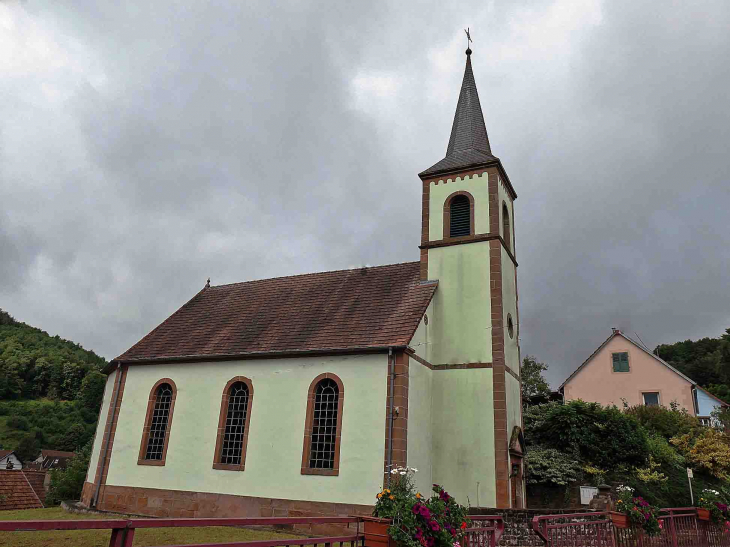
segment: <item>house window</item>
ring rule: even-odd
[[[464,195],[457,195],[450,201],[450,237],[456,237],[470,235],[471,231],[471,204],[469,198]]]
[[[213,469],[240,470],[244,469],[253,394],[253,387],[251,381],[247,378],[240,376],[229,381],[223,390]]]
[[[644,392],[643,395],[644,405],[649,406],[659,406],[659,392]]]
[[[143,432],[138,464],[149,465],[165,465],[167,448],[176,396],[176,387],[173,381],[169,379],[164,379],[157,382],[152,388],[148,402],[147,413]]]
[[[511,240],[510,221],[508,208],[505,202],[503,202],[502,216],[503,222],[503,237],[505,245],[507,250],[511,250]]]
[[[339,475],[339,459],[341,435],[343,402],[344,398],[343,385],[340,379],[332,373],[326,373],[316,378],[310,386],[308,398],[302,466],[302,474],[308,474]]]
[[[628,357],[628,352],[621,352],[619,353],[612,353],[613,372],[630,372]]]

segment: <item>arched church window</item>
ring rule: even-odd
[[[138,463],[146,465],[165,465],[169,437],[176,395],[176,386],[171,379],[166,378],[159,381],[153,386],[149,398]]]
[[[326,373],[317,377],[311,384],[308,396],[304,444],[302,462],[302,474],[339,475],[339,461],[344,393],[342,381],[333,373]]]
[[[247,378],[240,376],[229,381],[223,391],[217,436],[213,469],[244,470],[253,394],[253,387],[251,381]]]
[[[511,237],[510,224],[509,211],[507,206],[505,202],[503,202],[502,214],[503,226],[503,238],[507,249],[511,251]]]
[[[471,203],[469,199],[466,195],[460,194],[452,198],[450,204],[450,215],[449,236],[452,237],[466,236],[471,234]]]

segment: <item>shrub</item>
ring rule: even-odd
[[[539,446],[534,446],[530,448],[528,460],[527,461],[528,465],[527,484],[548,484],[552,485],[565,486],[581,478],[581,464],[572,457],[554,448],[546,448]]]
[[[697,435],[687,434],[671,439],[672,443],[679,449],[690,463],[706,470],[716,478],[724,480],[730,480],[730,448],[727,435],[717,430],[710,428],[705,428]]]
[[[690,416],[685,409],[679,410],[674,408],[670,409],[659,406],[652,406],[636,405],[625,410],[625,413],[635,418],[647,431],[656,433],[668,440],[674,437],[686,434],[695,429],[700,427],[699,421],[694,417]]]
[[[616,503],[616,510],[624,513],[629,517],[629,521],[635,526],[641,527],[648,536],[655,536],[661,534],[661,526],[658,519],[659,513],[659,509],[653,506],[640,496],[634,496],[634,489],[628,486],[620,485],[617,489],[618,499]]]
[[[28,431],[30,427],[29,421],[24,416],[13,415],[8,418],[7,422],[7,426],[11,428],[16,429],[23,431]]]
[[[54,469],[50,471],[50,485],[48,493],[46,497],[46,505],[56,505],[65,500],[76,500],[80,499],[84,482],[89,464],[92,447],[92,443],[90,440],[82,449],[76,452],[74,457],[69,461],[66,469]]]

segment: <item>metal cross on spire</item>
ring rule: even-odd
[[[464,29],[464,31],[467,37],[467,55],[469,55],[471,53],[470,44],[473,40],[471,38],[470,34],[470,30],[467,26],[467,29]]]

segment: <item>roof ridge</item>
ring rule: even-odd
[[[366,269],[379,269],[391,267],[417,264],[421,264],[418,260],[398,263],[388,264],[373,266],[364,266],[334,270],[329,270],[297,274],[267,278],[256,279],[245,281],[236,282],[219,285],[211,285],[210,288],[213,289],[260,282],[303,277],[337,273],[355,271]]]

